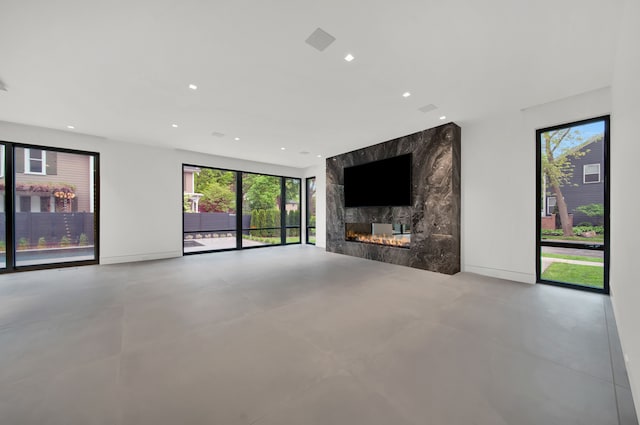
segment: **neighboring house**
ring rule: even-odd
[[[16,212],[93,212],[93,193],[92,182],[93,164],[91,156],[44,150],[16,147],[15,153]],[[4,169],[1,169],[2,174],[4,178]]]
[[[200,168],[191,166],[183,166],[183,191],[186,198],[189,204],[190,212],[198,212],[198,205],[199,201],[203,194],[199,193],[195,193],[195,175],[200,173]]]
[[[604,147],[603,136],[589,140],[578,148],[584,155],[573,159],[571,162],[573,166],[573,175],[569,184],[562,186],[562,193],[567,204],[568,212],[573,215],[573,222],[574,226],[584,222],[589,222],[595,225],[600,225],[601,218],[597,217],[590,217],[580,212],[575,210],[579,206],[604,203],[604,183],[603,179],[604,173],[603,151]],[[547,189],[546,198],[546,215],[553,213],[556,206],[556,197]]]

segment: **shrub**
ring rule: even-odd
[[[60,241],[60,247],[66,247],[70,246],[71,242],[69,238],[67,236],[63,236]]]
[[[593,217],[597,218],[598,222],[602,224],[602,217],[604,217],[604,205],[599,203],[597,204],[591,204],[579,206],[575,208],[575,211],[583,213],[589,217]]]
[[[261,229],[257,232],[256,236],[267,236],[265,230],[263,230],[260,228],[262,228],[266,227],[267,217],[267,215],[266,210],[262,209],[258,210],[257,211],[257,220],[256,227],[260,229]]]
[[[258,223],[259,219],[258,214],[258,210],[253,210],[252,209],[251,214],[250,228],[258,228]]]
[[[79,237],[79,244],[80,246],[84,246],[88,245],[88,238],[86,234],[82,233]]]
[[[597,233],[598,234],[603,234],[604,232],[604,227],[602,226],[593,226],[589,225],[591,226],[575,226],[573,229],[573,233],[577,235],[579,235],[585,232],[593,231]]]
[[[279,228],[281,223],[281,218],[280,211],[276,209],[271,209],[266,211],[267,220],[266,227],[273,228]],[[278,229],[271,229],[266,231],[266,236],[273,237],[278,236]]]
[[[18,248],[19,250],[23,250],[28,249],[29,245],[29,244],[26,238],[24,237],[23,237],[19,239],[18,244]]]
[[[43,249],[41,248],[46,248],[46,241],[45,237],[40,237],[38,240],[38,242],[37,247]]]

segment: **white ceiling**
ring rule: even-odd
[[[463,126],[492,114],[531,106],[610,85],[621,0],[417,0],[322,0],[216,0],[3,0],[0,10],[0,78],[9,89],[0,93],[0,120],[64,129],[73,124],[78,132],[120,140],[171,147],[303,168],[323,161],[315,155],[331,156],[438,125],[441,114]],[[319,26],[337,39],[323,53],[311,48],[304,40]],[[439,108],[426,114],[417,109],[432,102]],[[348,52],[356,57],[350,64],[343,59]],[[223,138],[211,136],[212,131],[226,134]],[[198,85],[198,91],[188,89],[190,82]],[[413,94],[406,99],[401,96],[406,90]]]

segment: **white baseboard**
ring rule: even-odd
[[[508,270],[497,269],[488,267],[464,264],[463,271],[474,273],[486,276],[532,284],[534,284],[536,279],[535,274],[526,273]]]
[[[100,264],[113,264],[133,262],[146,261],[180,257],[182,256],[182,251],[168,251],[164,252],[157,252],[153,253],[137,254],[117,256],[100,256]]]

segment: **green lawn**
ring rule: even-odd
[[[555,258],[571,260],[575,260],[592,262],[603,263],[603,259],[602,258],[582,256],[573,255],[569,255],[550,253],[542,253],[541,256],[548,258]]]
[[[308,240],[309,243],[313,243],[314,245],[316,243],[316,239],[315,236],[310,236]]]
[[[572,241],[576,241],[588,243],[604,243],[604,235],[597,235],[594,237],[588,238],[580,236],[567,236],[545,235],[541,235],[541,240],[551,240]]]
[[[557,262],[550,265],[544,272],[541,277],[542,279],[591,287],[598,288],[603,288],[604,271],[604,267],[579,265]]]
[[[254,240],[252,241],[260,242],[268,244],[280,244],[281,242],[280,237],[259,237],[255,236],[243,235],[243,239]],[[293,243],[300,242],[300,236],[286,238],[286,243]]]

